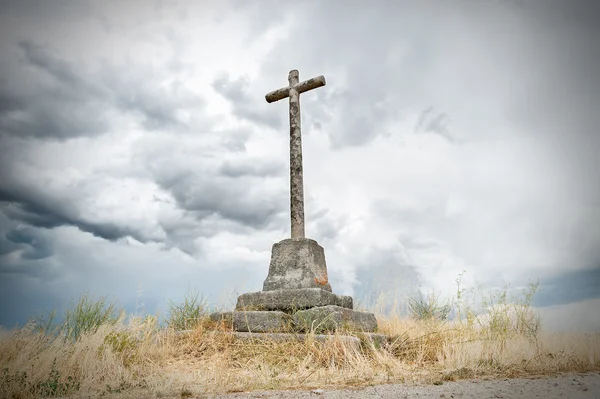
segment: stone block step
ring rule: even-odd
[[[377,321],[373,313],[357,311],[337,306],[332,305],[328,306],[315,307],[294,313],[293,320],[296,331],[311,331],[317,333],[339,331],[347,331],[370,332],[376,331],[377,327]]]
[[[218,322],[222,321],[233,328],[234,331],[243,332],[255,332],[259,333],[270,332],[289,332],[292,328],[292,317],[284,312],[278,311],[230,311],[228,312],[218,312],[210,315],[211,320]]]
[[[365,333],[357,336],[337,334],[318,334],[296,333],[269,333],[247,332],[214,332],[220,334],[231,334],[237,340],[246,341],[281,342],[298,341],[303,342],[310,339],[320,342],[326,342],[336,340],[340,340],[344,342],[359,345],[363,342],[367,344],[372,345],[376,348],[386,347],[389,343],[389,339],[386,335],[378,333]]]
[[[234,331],[241,332],[272,333],[285,332],[297,332],[330,333],[339,331],[352,332],[374,332],[377,328],[377,322],[375,316],[371,313],[358,311],[331,305],[301,310],[291,315],[281,311],[234,311],[213,313],[209,316],[214,322],[222,321]]]
[[[239,296],[237,301],[236,310],[253,310],[284,311],[289,313],[294,311],[332,305],[348,309],[353,309],[353,304],[352,297],[348,296],[337,295],[323,289],[317,288],[305,288],[301,289],[287,289],[255,292],[243,294]]]
[[[246,332],[224,331],[209,331],[208,335],[218,335],[226,337],[230,337],[236,340],[252,344],[253,342],[268,343],[290,342],[295,341],[304,342],[308,340],[312,340],[323,343],[338,340],[350,344],[355,344],[359,346],[363,343],[376,349],[384,349],[389,348],[393,340],[389,337],[380,333],[363,333],[355,335],[331,334],[293,333],[270,333]],[[176,335],[182,337],[193,334],[196,330],[184,330],[176,332]]]

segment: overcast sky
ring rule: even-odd
[[[535,301],[550,328],[600,329],[600,137],[599,132],[600,58],[598,10],[594,2],[546,0],[348,1],[39,1],[0,1],[0,325],[12,326],[45,309],[63,309],[71,298],[86,292],[112,297],[131,311],[164,312],[167,298],[178,302],[189,288],[199,289],[212,303],[230,306],[239,293],[260,290],[267,274],[272,244],[290,236],[288,100],[267,104],[264,94],[287,85],[288,71],[298,68],[301,80],[324,74],[328,85],[301,95],[306,234],[324,247],[333,291],[361,298],[382,291],[393,297],[418,289],[452,295],[458,275],[465,270],[464,283],[495,287],[506,281],[516,288],[539,279],[541,287]]]

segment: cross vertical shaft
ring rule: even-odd
[[[291,70],[288,76],[289,86],[273,91],[265,96],[266,100],[270,103],[284,98],[289,97],[290,142],[290,193],[291,239],[301,239],[305,238],[304,199],[302,152],[300,107],[299,96],[303,92],[317,88],[325,85],[325,78],[321,76],[299,83],[299,74],[297,70]]]
[[[299,74],[297,70],[294,70],[289,73],[288,79],[290,88],[289,95],[290,144],[290,201],[291,223],[291,239],[305,238],[304,203],[303,176],[301,129],[299,94],[294,86],[299,83]]]

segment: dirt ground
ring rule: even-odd
[[[600,398],[600,373],[577,374],[571,373],[553,377],[537,377],[494,380],[481,380],[475,379],[452,382],[445,382],[441,385],[415,385],[397,384],[373,386],[359,389],[315,389],[307,391],[272,391],[237,393],[207,397],[214,398],[282,398],[286,399],[307,398],[316,399],[325,398],[329,399],[356,398],[473,398],[481,399],[490,398],[521,398],[525,399],[536,398],[552,399],[557,398],[581,399],[586,398]]]

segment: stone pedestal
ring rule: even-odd
[[[328,279],[324,250],[315,240],[304,238],[302,239],[285,239],[273,245],[268,275],[263,285],[263,291],[287,289],[320,288],[332,292]]]
[[[334,294],[328,281],[324,250],[316,241],[309,239],[287,239],[273,245],[269,273],[263,285],[263,291],[243,294],[238,297],[235,310],[231,312],[219,312],[211,315],[211,320],[224,322],[236,332],[243,333],[286,333],[290,334],[305,333],[362,332],[371,333],[377,330],[377,322],[373,313],[354,311],[352,297]]]

